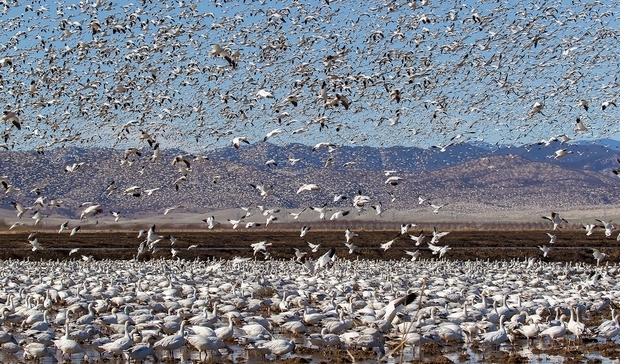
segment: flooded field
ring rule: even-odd
[[[40,362],[127,362],[130,356],[153,350],[144,362],[189,363],[204,362],[237,363],[281,362],[286,363],[392,363],[409,362],[500,363],[613,362],[620,357],[619,345],[616,341],[620,328],[614,315],[620,295],[618,256],[615,240],[571,230],[557,231],[557,241],[545,259],[537,245],[549,244],[546,231],[453,231],[436,244],[452,247],[441,260],[424,244],[415,260],[403,251],[416,249],[415,241],[401,234],[386,251],[377,247],[395,237],[392,231],[362,231],[350,241],[359,247],[350,255],[340,231],[315,231],[302,239],[296,231],[157,232],[168,240],[158,242],[159,252],[148,251],[134,260],[140,240],[135,233],[84,233],[73,236],[41,232],[36,235],[41,245],[34,253],[22,233],[2,235],[4,266],[1,276],[2,362],[33,362],[33,355],[41,355]],[[264,240],[270,260],[249,245]],[[594,247],[607,254],[598,266],[589,248]],[[69,340],[74,347],[64,354],[60,348]],[[313,254],[306,241],[322,244]],[[294,247],[308,254],[301,258],[295,255]],[[176,258],[170,255],[173,248],[178,250]],[[546,333],[557,326],[558,334]],[[81,249],[69,256],[70,249]],[[38,344],[42,351],[32,351]],[[172,245],[170,235],[177,239]]]

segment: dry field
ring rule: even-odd
[[[345,246],[344,229],[312,228],[308,234],[302,238],[298,229],[224,229],[214,230],[200,229],[188,230],[162,227],[157,229],[158,235],[173,236],[178,240],[173,246],[168,238],[156,244],[160,251],[142,254],[139,259],[171,258],[171,247],[177,251],[177,257],[188,260],[199,259],[231,259],[235,257],[254,257],[250,244],[262,241],[269,242],[268,251],[273,259],[295,259],[293,247],[308,252],[308,257],[316,258],[332,247],[336,248],[337,256],[344,259],[409,259],[404,250],[420,250],[420,259],[432,259],[438,257],[432,254],[426,243],[416,246],[414,241],[407,235],[400,235],[398,229],[364,229],[360,227],[351,228],[360,236],[354,237],[351,242],[358,247],[352,255]],[[522,229],[477,229],[458,227],[449,229],[441,227],[441,231],[452,231],[437,244],[452,247],[444,257],[449,260],[505,260],[538,257],[546,261],[595,263],[591,248],[595,248],[606,254],[603,263],[620,263],[620,245],[613,236],[606,238],[602,230],[595,231],[594,235],[586,236],[583,229],[564,229],[556,231],[536,228]],[[120,229],[103,231],[84,228],[71,238],[66,231],[60,234],[56,231],[39,231],[36,237],[40,244],[40,248],[33,252],[27,238],[31,229],[5,231],[0,234],[0,259],[75,259],[82,255],[100,259],[133,259],[143,238],[137,238],[137,231]],[[432,227],[423,225],[423,229],[413,228],[408,232],[417,237],[422,230],[430,242]],[[552,247],[546,259],[542,257],[541,245]],[[391,248],[385,251],[379,245],[396,238]],[[557,242],[550,244],[547,232],[557,234]],[[312,253],[307,242],[321,245],[317,252]],[[69,257],[69,250],[80,247],[79,252]],[[260,252],[255,259],[265,259]],[[197,247],[188,250],[193,244]]]

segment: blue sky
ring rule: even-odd
[[[251,143],[261,142],[267,133],[279,127],[283,132],[269,140],[276,144],[332,142],[337,145],[406,146],[426,147],[470,140],[507,144],[527,144],[564,133],[573,139],[618,138],[618,109],[612,105],[602,111],[603,102],[614,102],[619,89],[616,77],[618,16],[612,3],[573,4],[569,1],[548,2],[542,6],[535,2],[429,2],[338,2],[305,4],[289,1],[236,2],[186,1],[123,4],[108,2],[57,3],[7,6],[1,19],[0,50],[2,84],[1,103],[18,115],[23,129],[18,130],[5,120],[6,145],[16,149],[53,148],[63,146],[148,147],[140,137],[141,129],[152,135],[164,147],[177,147],[196,153],[230,145],[233,136],[247,136]],[[224,58],[210,54],[212,43],[241,54],[234,69]],[[350,107],[329,106],[317,96],[324,81],[330,100],[340,94],[350,101]],[[574,132],[577,117],[592,129]],[[284,100],[290,95],[298,96],[298,107]],[[273,99],[257,96],[261,89],[273,94]],[[400,103],[392,99],[393,90],[401,90]],[[541,112],[531,113],[535,103],[543,104]],[[292,135],[292,131],[307,128],[307,132]],[[97,21],[102,31],[92,34]],[[588,110],[578,104],[583,99],[588,103]]]

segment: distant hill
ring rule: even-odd
[[[548,146],[495,146],[465,143],[448,146],[444,152],[439,148],[426,149],[401,147],[379,148],[350,146],[312,150],[312,146],[297,144],[282,146],[266,143],[243,145],[240,149],[226,148],[211,151],[205,161],[193,161],[194,156],[186,156],[191,162],[191,171],[187,172],[187,180],[175,190],[173,183],[181,174],[172,162],[174,157],[182,154],[182,150],[164,150],[159,161],[150,162],[151,150],[144,146],[141,157],[130,156],[126,159],[123,151],[108,149],[65,148],[46,151],[44,155],[33,152],[3,152],[0,162],[7,183],[20,190],[0,200],[0,208],[12,210],[11,201],[19,201],[25,206],[31,206],[38,196],[30,190],[38,188],[44,197],[65,201],[60,208],[33,206],[45,213],[77,218],[82,209],[81,204],[88,201],[102,204],[107,215],[112,210],[122,211],[126,216],[144,212],[161,213],[165,208],[179,206],[181,211],[200,213],[249,205],[298,209],[313,205],[353,210],[350,199],[360,191],[388,209],[405,210],[416,209],[422,213],[429,213],[430,206],[418,204],[418,195],[436,203],[446,203],[463,213],[480,209],[494,210],[527,209],[566,209],[598,205],[617,205],[620,201],[620,180],[611,170],[620,166],[617,142],[599,141],[566,145],[555,142]],[[149,196],[144,193],[139,197],[121,194],[129,186],[140,186],[143,190],[159,188]],[[393,170],[402,180],[398,186],[385,185],[385,170]],[[264,199],[250,184],[273,186],[273,194]],[[295,194],[303,183],[317,183],[321,190]],[[565,147],[574,153],[557,160],[553,158],[555,150]],[[64,171],[67,165],[84,162],[83,166],[73,172]],[[118,190],[109,196],[106,188],[113,180]],[[346,194],[347,200],[332,202],[335,194]],[[264,165],[268,159],[275,159],[277,166]],[[293,166],[287,158],[301,159]],[[397,197],[392,203],[390,192]],[[324,167],[329,159],[332,165]],[[375,212],[368,207],[368,214]]]

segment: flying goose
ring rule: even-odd
[[[300,237],[304,237],[310,230],[311,228],[309,226],[303,225],[305,226],[302,226],[300,234]]]
[[[552,222],[553,222],[554,226],[553,225],[553,230],[556,230],[557,228],[561,228],[561,224],[564,222],[568,223],[569,222],[565,219],[560,217],[559,213],[553,212],[552,211],[550,216],[541,216],[541,218],[546,219]]]
[[[236,229],[243,219],[245,217],[242,217],[237,220],[231,219],[227,219],[232,226],[233,229]]]
[[[304,184],[297,190],[296,194],[299,194],[304,191],[314,191],[319,190],[319,186],[315,184],[309,183],[311,184]]]
[[[309,206],[309,208],[319,213],[319,218],[320,220],[324,220],[325,219],[325,215],[328,210],[327,205],[327,203],[321,207],[317,207]]]
[[[80,216],[80,220],[83,220],[91,216],[93,216],[102,213],[103,211],[101,204],[97,204],[89,206],[87,208],[83,210]]]
[[[269,186],[268,188],[261,184],[249,184],[252,188],[257,189],[260,193],[260,194],[263,198],[263,200],[267,197],[271,195],[273,192],[273,186]]]
[[[243,142],[247,144],[250,144],[247,138],[248,137],[242,136],[240,137],[235,137],[232,139],[232,143],[235,148],[237,149],[240,147],[240,143]]]
[[[308,241],[307,240],[307,245],[310,247],[312,252],[315,253],[317,252],[321,245],[322,244],[314,244]]]
[[[351,242],[349,241],[354,237],[359,235],[355,233],[354,232],[347,228],[345,231],[345,235],[346,243],[347,243]]]
[[[10,203],[15,207],[18,213],[17,212],[17,217],[21,219],[21,218],[27,211],[32,210],[32,207],[24,207],[20,202],[16,202],[14,201]]]
[[[591,128],[584,125],[580,118],[578,118],[577,117],[574,131],[577,132],[582,132],[590,130]]]
[[[608,222],[598,219],[594,219],[600,223],[602,224],[597,226],[601,227],[605,229],[605,235],[606,237],[610,237],[615,229],[614,225],[610,222],[612,221],[610,219]]]
[[[331,215],[330,220],[334,220],[342,218],[350,213],[350,211],[346,210],[339,210]]]
[[[220,223],[217,221],[216,220],[214,216],[211,216],[206,219],[203,219],[204,222],[207,223],[208,229],[213,229],[220,226]]]

